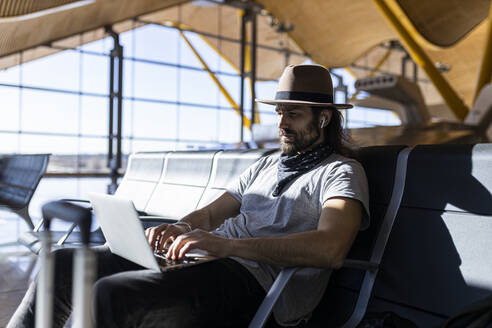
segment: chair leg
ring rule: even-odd
[[[31,230],[33,230],[35,227],[30,216],[28,211],[28,207],[24,207],[24,208],[14,210],[16,214],[17,214],[22,217]]]
[[[64,235],[57,241],[57,245],[60,246],[62,246],[65,242],[76,227],[77,225],[77,223],[73,223],[68,230],[65,235]]]

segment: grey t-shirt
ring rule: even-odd
[[[279,197],[273,197],[272,193],[277,183],[277,166],[280,154],[274,154],[260,159],[243,173],[227,190],[233,197],[241,203],[240,214],[227,220],[212,233],[229,238],[272,237],[313,230],[317,229],[323,203],[329,198],[338,197],[346,197],[358,200],[362,203],[365,210],[361,229],[367,228],[369,221],[369,205],[367,180],[362,166],[356,161],[334,153],[320,164],[287,184]],[[297,271],[285,288],[273,310],[276,321],[282,325],[296,325],[302,320],[307,320],[322,297],[330,275],[331,271],[317,268],[304,268]],[[281,267],[235,257],[234,259],[244,266],[251,272],[267,292],[281,269]]]

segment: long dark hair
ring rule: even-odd
[[[349,136],[347,136],[343,128],[343,123],[344,119],[341,112],[336,109],[328,107],[314,107],[314,106],[310,108],[312,109],[314,123],[319,126],[320,119],[320,114],[322,110],[327,109],[332,112],[332,116],[330,122],[324,128],[325,143],[330,145],[336,153],[346,156],[351,157],[353,152],[350,147],[351,141]]]

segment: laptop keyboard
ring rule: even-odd
[[[185,255],[182,259],[178,260],[174,260],[166,257],[165,255],[167,252],[167,250],[163,250],[162,252],[154,252],[155,257],[159,260],[158,261],[159,265],[163,266],[164,265],[173,265],[184,264],[195,263],[199,261],[197,259],[193,257],[189,257]]]

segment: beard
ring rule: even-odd
[[[318,140],[320,136],[320,132],[317,127],[317,122],[313,119],[305,128],[297,132],[293,130],[289,129],[279,129],[280,143],[280,148],[283,153],[289,156],[295,155],[295,154],[306,149],[312,145]],[[283,134],[289,134],[293,136],[293,138],[289,140]]]

